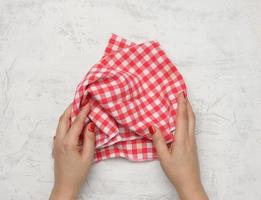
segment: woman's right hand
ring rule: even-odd
[[[191,105],[187,99],[182,92],[178,97],[178,103],[176,125],[175,139],[168,149],[168,147],[160,131],[157,127],[153,126],[149,128],[149,130],[152,136],[154,145],[157,151],[160,161],[162,168],[167,176],[171,182],[175,187],[179,195],[182,200],[207,200],[208,198],[206,193],[201,183],[199,166],[197,152],[197,148],[195,138],[195,117]]]

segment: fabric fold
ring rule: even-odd
[[[93,121],[95,125],[96,144],[95,161],[116,157],[123,157],[132,161],[144,161],[157,159],[157,155],[152,143],[151,137],[148,131],[148,126],[155,125],[161,130],[166,142],[169,143],[173,141],[173,135],[175,131],[175,125],[177,102],[177,95],[181,92],[186,93],[186,86],[182,76],[161,48],[159,43],[155,41],[151,41],[139,44],[129,41],[114,34],[112,34],[109,40],[103,56],[99,62],[92,67],[81,82],[77,86],[72,109],[71,118],[73,122],[84,103],[89,102],[92,104],[92,108],[86,119],[86,123]]]

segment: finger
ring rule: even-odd
[[[160,130],[155,126],[151,126],[150,128],[149,126],[149,131],[152,136],[154,146],[155,146],[157,153],[161,161],[162,160],[166,160],[170,154],[169,151],[169,150],[165,141]]]
[[[173,140],[170,145],[169,148],[169,149],[170,154],[173,150],[175,145],[176,137],[177,136],[173,135]]]
[[[70,141],[71,141],[75,144],[79,143],[78,142],[79,137],[84,127],[86,118],[88,113],[89,113],[90,109],[90,104],[86,104],[82,109],[72,124],[70,129],[67,135]]]
[[[55,155],[54,148],[52,148],[52,154],[51,152],[52,157],[53,159]]]
[[[175,130],[176,140],[177,142],[184,141],[188,138],[188,120],[187,105],[187,101],[185,97],[184,98],[184,93],[180,93],[178,97],[177,115],[176,122],[176,132]]]
[[[195,138],[195,115],[192,109],[192,107],[189,101],[187,103],[188,119],[188,131],[190,139],[194,140]]]
[[[69,129],[70,127],[71,116],[71,112],[72,104],[70,104],[66,109],[62,115],[60,116],[58,125],[56,131],[56,137],[59,138],[63,138]]]
[[[93,122],[90,122],[84,129],[84,138],[82,154],[84,160],[91,161],[92,161],[94,155],[95,147],[95,126]]]
[[[174,148],[174,141],[170,144],[169,150],[170,154]]]

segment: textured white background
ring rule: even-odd
[[[51,153],[52,139],[59,115],[73,98],[75,87],[92,65],[101,57],[107,40],[112,32],[137,42],[155,39],[159,41],[169,56],[184,76],[189,88],[189,96],[197,115],[197,137],[202,176],[203,181],[210,198],[216,200],[261,200],[261,194],[261,42],[261,2],[257,0],[198,0],[159,0],[155,1],[85,0],[0,0],[0,199],[8,200],[15,199],[47,199],[53,184],[53,177]],[[177,194],[162,172],[157,161],[138,164],[119,159],[115,159],[98,163],[94,166],[79,199],[106,200],[159,200],[177,199]]]

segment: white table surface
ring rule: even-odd
[[[261,200],[261,60],[261,1],[257,0],[198,0],[160,0],[156,1],[84,0],[70,1],[54,0],[0,0],[0,199],[9,200],[48,199],[53,182],[53,177],[51,153],[52,139],[59,115],[73,98],[76,85],[93,64],[101,57],[107,40],[112,32],[136,42],[140,42],[157,39],[184,76],[189,89],[189,97],[197,115],[197,137],[202,179],[210,198],[216,200]],[[116,159],[101,162],[95,165],[84,187],[79,199],[106,200],[159,200],[178,199],[176,193],[161,170],[158,161],[135,164],[122,159]]]

